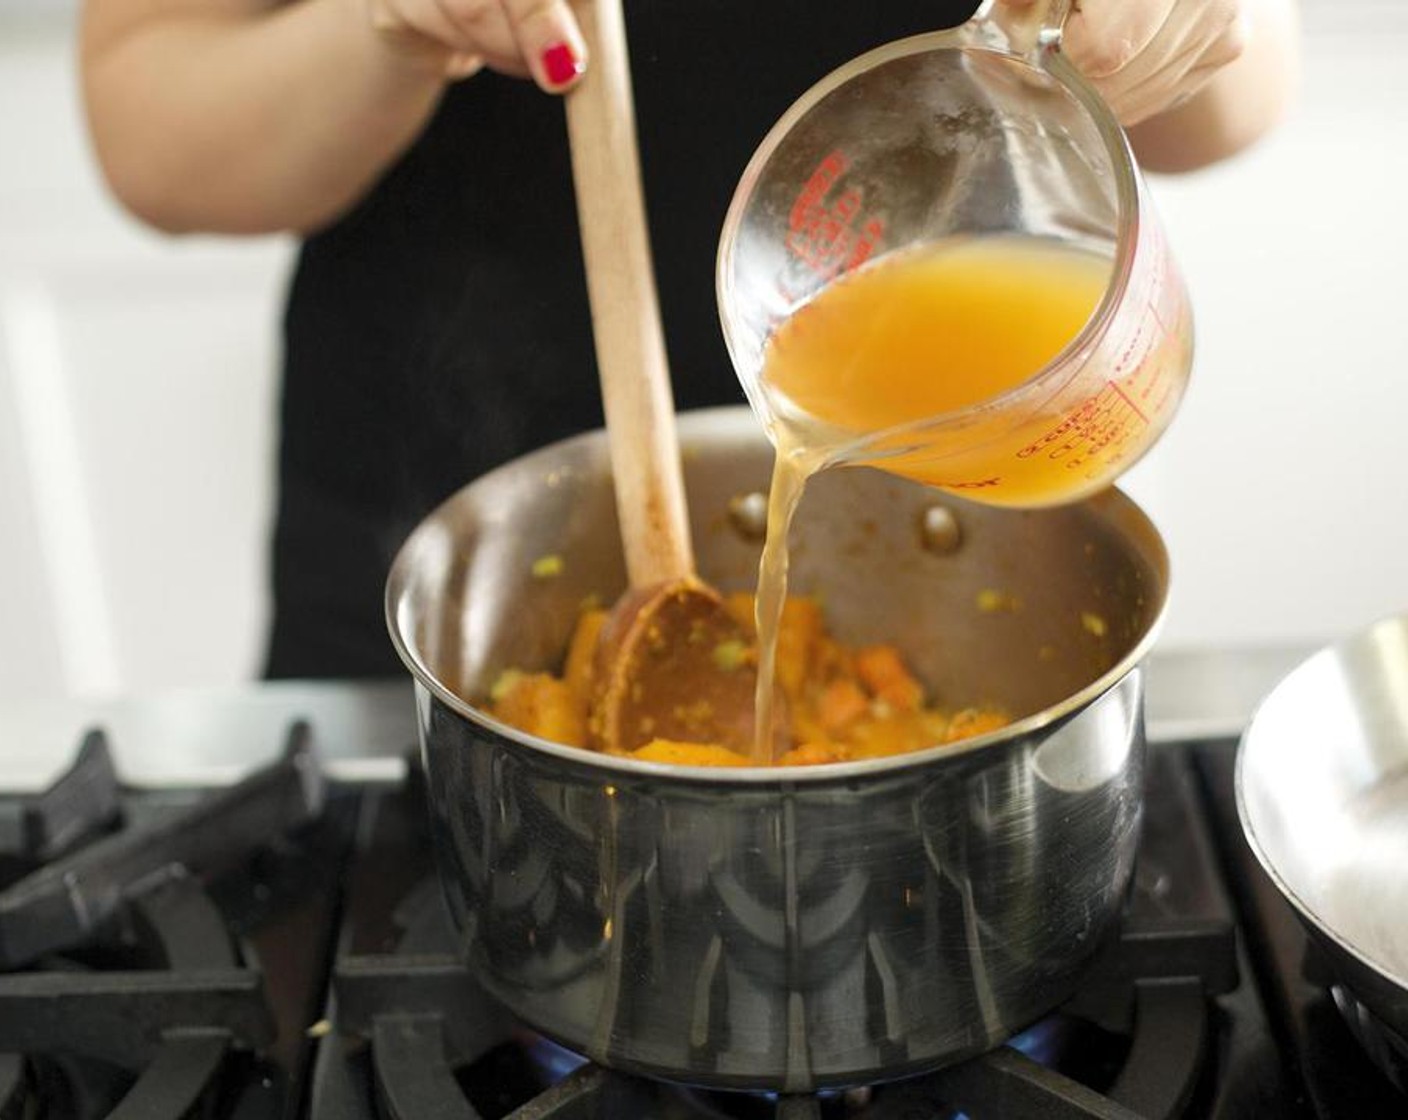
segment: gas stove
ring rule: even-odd
[[[462,966],[433,870],[408,687],[392,685],[260,689],[246,698],[189,695],[156,705],[34,709],[0,719],[0,740],[13,758],[36,757],[31,736],[51,736],[77,722],[101,725],[69,741],[67,766],[39,783],[21,773],[0,797],[0,1117],[160,1117],[466,1120],[706,1119],[853,1120],[1240,1117],[1368,1118],[1404,1115],[1408,1108],[1338,1012],[1307,939],[1242,842],[1231,793],[1236,731],[1254,702],[1298,653],[1154,660],[1149,679],[1150,748],[1143,839],[1123,928],[1072,1001],[992,1052],[933,1074],[817,1096],[727,1094],[657,1083],[603,1069],[530,1032],[498,1008]]]

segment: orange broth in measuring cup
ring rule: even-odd
[[[830,284],[783,322],[766,345],[761,381],[768,397],[788,402],[779,422],[791,442],[820,451],[818,444],[858,441],[860,446],[829,448],[829,454],[860,462],[876,454],[880,465],[926,482],[962,488],[963,480],[942,469],[943,441],[928,449],[937,459],[931,463],[883,462],[885,448],[870,446],[864,437],[995,400],[1041,371],[1077,335],[1097,307],[1110,279],[1110,259],[1042,239],[1007,236],[957,240],[898,252]],[[1007,473],[1006,449],[990,448],[993,458],[980,474]],[[1044,467],[1056,488],[1065,485],[1066,466],[1059,459]],[[1001,420],[1006,429],[1020,426],[1021,413]],[[906,442],[929,443],[922,432]],[[982,448],[968,459],[982,463]]]
[[[1008,473],[1013,455],[1011,435],[1034,420],[1001,407],[1004,395],[1044,370],[1090,320],[1109,285],[1110,258],[1033,237],[999,236],[941,242],[888,255],[829,284],[782,322],[765,345],[760,384],[770,410],[777,455],[769,504],[768,530],[757,592],[759,667],[757,743],[770,744],[776,637],[786,593],[786,532],[809,475],[825,466],[870,463],[939,486],[961,489],[981,478]],[[929,417],[951,416],[981,405],[990,413],[974,423],[988,424],[1008,438],[984,442],[969,430],[946,447],[943,431],[905,437],[909,451],[887,447],[879,435]],[[1036,504],[1070,486],[1072,475],[1063,457],[1032,456],[1020,496]]]

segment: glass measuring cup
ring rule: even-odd
[[[821,466],[842,462],[872,464],[990,504],[1038,507],[1078,499],[1106,486],[1140,457],[1165,430],[1186,388],[1193,352],[1189,300],[1123,131],[1098,96],[1058,49],[1068,0],[1053,0],[1023,23],[988,5],[962,27],[882,46],[834,72],[805,94],[767,135],[741,178],[722,230],[716,281],[723,330],[738,376],[774,442],[795,453],[803,442]],[[764,375],[769,341],[794,313],[847,274],[901,251],[1013,236],[1097,256],[1108,264],[1103,294],[1079,334],[1025,381],[969,405],[872,429],[812,415]]]

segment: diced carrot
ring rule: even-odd
[[[908,675],[895,647],[887,645],[870,645],[856,650],[856,668],[861,679],[872,692],[876,692],[888,682],[898,677]]]
[[[856,670],[862,681],[873,695],[902,710],[911,710],[922,697],[922,689],[905,667],[896,649],[888,645],[872,645],[858,650],[856,654]]]
[[[914,712],[921,707],[923,700],[922,686],[912,677],[906,675],[888,681],[876,691],[876,699],[898,712]]]
[[[840,733],[868,711],[869,700],[857,684],[848,678],[838,678],[828,683],[818,698],[817,707],[820,723],[830,733]]]

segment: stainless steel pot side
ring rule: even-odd
[[[1335,979],[1332,989],[1337,1004],[1372,1056],[1403,1091],[1408,1092],[1408,617],[1386,619],[1310,657],[1273,689],[1254,714],[1240,744],[1236,775],[1237,802],[1243,828],[1254,853],[1320,947]]]
[[[505,667],[556,667],[582,601],[611,601],[624,586],[605,443],[597,432],[531,454],[467,486],[427,518],[408,539],[388,579],[387,606],[391,634],[414,679],[441,875],[472,971],[524,1023],[606,1065],[704,1086],[799,1091],[873,1081],[947,1063],[997,1044],[1068,997],[1117,918],[1130,874],[1141,808],[1142,661],[1164,611],[1168,561],[1159,535],[1135,505],[1116,491],[1058,511],[1016,512],[975,507],[873,471],[837,470],[814,480],[794,527],[793,590],[821,594],[831,628],[847,641],[895,640],[944,701],[1000,703],[1023,717],[1012,727],[953,748],[866,762],[784,770],[680,768],[605,757],[539,740],[498,723],[473,706]],[[729,516],[730,500],[766,488],[772,452],[746,408],[685,414],[680,431],[701,573],[723,588],[753,588],[759,547]],[[962,539],[950,552],[921,547],[920,521],[936,503],[953,513]],[[560,575],[535,579],[534,560],[560,555]]]

